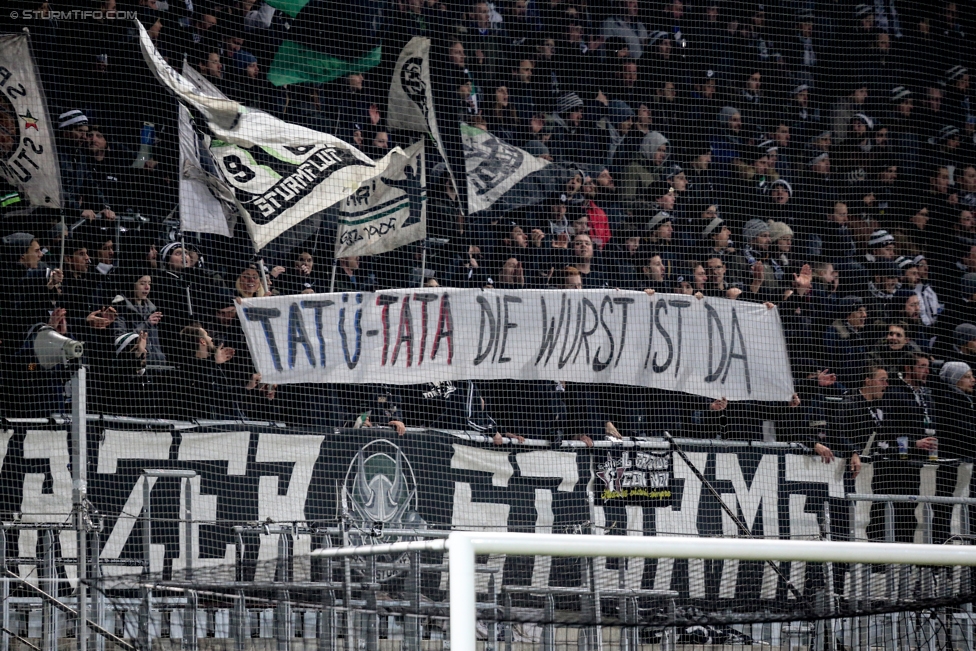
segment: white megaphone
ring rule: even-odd
[[[84,344],[60,334],[51,326],[46,325],[39,328],[36,332],[33,343],[33,351],[41,367],[46,370],[82,357],[84,352]]]

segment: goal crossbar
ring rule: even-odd
[[[447,551],[450,583],[450,641],[452,651],[476,651],[475,554],[505,554],[529,556],[588,557],[621,557],[766,561],[790,561],[948,566],[976,566],[976,546],[934,545],[737,538],[701,538],[670,536],[657,537],[486,532],[452,532],[447,539],[405,542],[314,550],[311,555],[321,557],[346,557],[428,551]]]

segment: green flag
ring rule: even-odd
[[[348,2],[333,0],[269,0],[268,4],[291,17],[291,25],[284,40],[277,51],[268,74],[268,80],[276,86],[306,82],[325,83],[346,75],[365,72],[377,66],[381,61],[380,26],[382,16],[381,3],[368,0],[352,0]]]

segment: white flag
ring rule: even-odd
[[[232,237],[240,211],[237,206],[233,190],[221,178],[208,147],[210,139],[196,128],[190,111],[181,103],[179,107],[180,179],[180,191],[179,200],[181,228],[187,231],[211,233]],[[184,60],[183,76],[193,84],[198,92],[216,99],[230,100]]]
[[[218,177],[209,152],[201,142],[188,109],[180,103],[179,110],[180,177],[179,199],[180,219],[182,229],[187,231],[217,234],[232,237],[238,213],[233,191]]]
[[[462,123],[461,129],[467,180],[469,213],[475,213],[489,208],[520,181],[531,174],[543,170],[549,165],[548,161],[536,157],[495,137],[489,133]]]
[[[0,174],[29,199],[31,205],[61,208],[61,189],[60,166],[54,143],[54,127],[49,118],[39,78],[31,56],[28,34],[0,35],[0,91],[0,143]]]
[[[200,88],[169,65],[153,44],[144,27],[137,22],[140,35],[140,47],[147,65],[161,83],[168,88],[182,100],[192,105],[206,116],[211,126],[216,124],[223,128],[232,128],[237,125],[242,115],[246,110],[241,104],[227,98],[214,88],[214,93],[208,88]]]
[[[346,198],[372,178],[384,173],[394,154],[403,155],[402,149],[396,148],[376,163],[354,147],[334,136],[283,121],[261,111],[250,109],[201,89],[169,66],[156,50],[140,23],[140,43],[144,57],[158,79],[180,98],[203,113],[213,136],[210,145],[216,168],[234,192],[237,204],[257,251],[297,224]]]
[[[335,258],[381,254],[426,237],[426,184],[424,164],[424,142],[419,140],[402,153],[393,156],[384,174],[374,178],[343,201],[338,221]]]
[[[430,38],[417,36],[411,39],[402,50],[394,69],[389,92],[387,122],[391,128],[420,132],[429,133],[447,167],[449,173],[456,184],[456,179],[445,150],[437,124],[430,79],[430,66],[429,62]]]
[[[433,110],[433,100],[430,81],[429,52],[430,48],[430,39],[425,37],[414,37],[406,45],[401,52],[395,67],[389,92],[388,121],[390,127],[400,129],[423,132],[431,131],[437,141],[436,117]]]

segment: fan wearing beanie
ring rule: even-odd
[[[733,258],[733,282],[739,282],[744,289],[743,298],[750,300],[773,304],[784,299],[784,292],[776,278],[770,257],[770,225],[761,219],[751,219],[742,227],[742,239],[744,243],[741,254]]]
[[[57,145],[61,176],[62,194],[62,206],[73,215],[94,219],[95,215],[84,203],[85,190],[88,186],[91,174],[91,168],[88,157],[89,119],[80,109],[73,109],[61,113],[58,117]]]
[[[935,326],[938,336],[936,343],[939,352],[948,359],[958,359],[957,355],[951,350],[953,346],[961,346],[957,336],[956,328],[965,323],[976,323],[976,272],[970,272],[961,275],[954,289],[958,288],[958,294],[948,300],[944,300],[944,308],[937,316],[938,321]],[[976,346],[972,351],[976,355]]]
[[[967,363],[958,361],[946,361],[939,372],[940,382],[933,383],[933,397],[936,404],[937,422],[937,436],[939,440],[939,456],[945,458],[972,458],[976,449],[976,436],[972,427],[976,420],[976,403],[974,403],[974,388],[976,384],[972,369]]]
[[[864,366],[870,342],[865,329],[866,322],[869,315],[863,299],[855,295],[848,295],[837,301],[836,312],[839,316],[826,330],[824,337],[824,349],[829,367],[835,370],[842,383],[853,387],[858,381],[860,371]]]
[[[769,220],[770,247],[772,251],[770,260],[773,268],[775,278],[779,282],[788,282],[792,280],[792,273],[796,272],[799,268],[793,259],[792,252],[792,246],[794,235],[792,228],[786,223]]]
[[[944,344],[939,351],[945,359],[964,363],[976,368],[976,323],[964,322],[956,326],[952,331],[951,337],[946,337]]]
[[[250,52],[242,49],[233,53],[230,59],[230,65],[224,67],[224,86],[227,94],[232,98],[250,107],[268,111],[273,111],[279,92],[266,78],[261,69],[256,56]]]
[[[58,152],[61,175],[62,191],[62,205],[66,210],[79,211],[77,215],[91,221],[101,216],[107,219],[115,219],[115,214],[110,207],[92,201],[92,163],[90,159],[90,137],[94,134],[91,129],[88,116],[79,109],[73,109],[61,113],[57,120]]]
[[[976,422],[976,404],[973,393],[976,383],[971,366],[963,362],[947,361],[939,371],[939,382],[931,382],[936,410],[936,436],[938,440],[938,458],[971,460],[976,450],[976,434],[973,427]],[[933,504],[932,543],[942,544],[949,538],[952,506]],[[936,496],[950,496],[954,494],[957,473],[949,467],[940,465],[936,473]]]
[[[150,296],[154,279],[148,270],[138,270],[122,276],[120,283],[120,294],[115,297],[113,304],[117,314],[112,325],[113,335],[117,338],[128,333],[137,333],[148,332],[146,361],[149,366],[166,365],[166,358],[160,342],[159,324],[163,317],[163,313],[157,309]]]
[[[945,363],[940,371],[940,378],[955,389],[963,393],[972,394],[973,390],[972,377],[972,371],[967,363],[955,361]]]
[[[595,139],[583,118],[585,106],[583,100],[574,92],[564,94],[557,99],[556,112],[547,116],[543,113],[538,113],[532,117],[533,123],[546,124],[542,132],[532,137],[543,142],[548,132],[552,132],[550,144],[552,157],[568,160],[582,160],[592,158],[596,155],[596,144]]]
[[[674,228],[672,215],[664,211],[655,213],[648,223],[647,230],[647,238],[650,251],[659,255],[667,263],[675,262],[678,258],[677,248],[673,241]]]
[[[871,233],[868,240],[867,247],[869,252],[865,256],[865,262],[872,264],[881,261],[887,261],[892,262],[896,259],[895,240],[894,236],[885,230],[876,230]]]
[[[709,219],[701,232],[703,258],[713,255],[720,257],[723,261],[735,252],[731,242],[731,230],[724,220],[718,215],[717,210],[713,212],[709,209],[702,213],[702,217]]]

